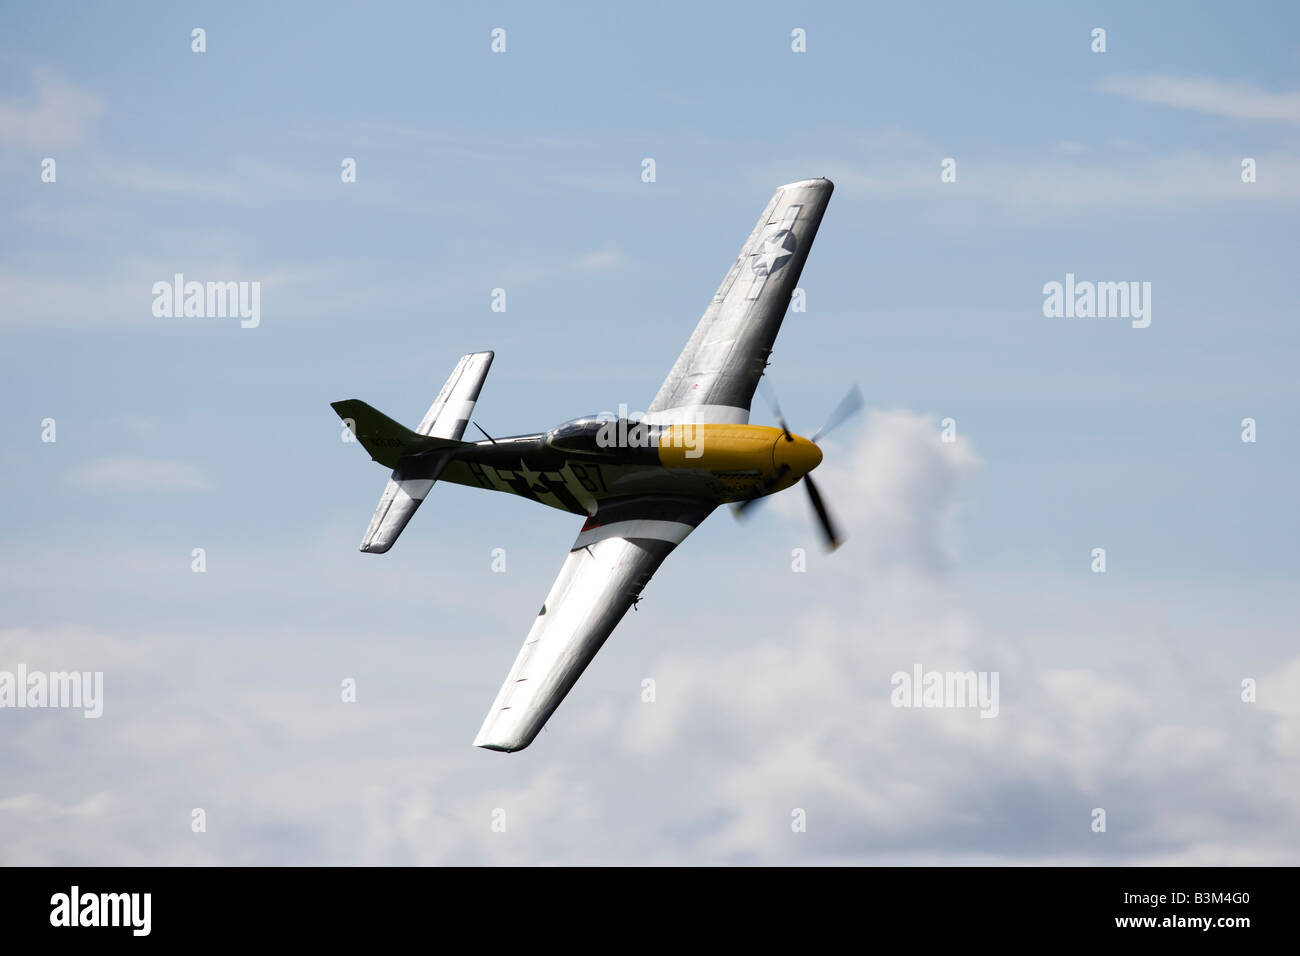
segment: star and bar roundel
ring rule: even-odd
[[[755,275],[765,277],[770,275],[782,267],[796,249],[795,235],[789,229],[783,229],[764,240],[750,267]]]
[[[797,250],[797,242],[793,228],[799,216],[802,206],[797,204],[788,207],[777,231],[766,237],[751,256],[750,268],[755,276],[745,297],[750,301],[758,298],[770,277],[785,265]]]

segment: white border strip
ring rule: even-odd
[[[614,537],[623,539],[648,538],[678,544],[694,530],[694,526],[686,523],[670,521],[646,519],[629,519],[595,527],[580,533],[571,550],[576,550],[606,539]]]
[[[649,413],[642,419],[648,424],[749,424],[749,409],[724,405],[685,405]]]

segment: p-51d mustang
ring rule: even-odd
[[[749,425],[750,405],[834,186],[828,179],[810,179],[777,188],[642,421],[581,418],[541,433],[469,443],[461,440],[494,355],[491,351],[464,355],[416,430],[412,432],[358,399],[332,405],[375,461],[394,470],[360,546],[363,552],[387,552],[437,480],[510,493],[587,517],[474,743],[478,746],[507,753],[528,747],[669,553],[721,503],[734,503],[739,513],[761,498],[803,481],[828,543],[837,546],[839,537],[809,474],[823,459],[815,439],[859,408],[862,400],[855,388],[812,440],[791,433],[774,405],[780,428]]]

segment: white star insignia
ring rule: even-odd
[[[783,261],[791,255],[791,250],[786,248],[786,242],[790,236],[790,232],[783,232],[765,240],[753,264],[753,271],[759,275],[770,275],[779,261]]]
[[[537,471],[530,470],[525,462],[521,458],[521,468],[516,470],[516,474],[524,479],[527,486],[531,488],[541,473]]]

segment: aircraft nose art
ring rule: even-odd
[[[782,436],[776,440],[774,448],[774,461],[778,469],[783,465],[788,465],[792,472],[798,475],[803,475],[814,469],[821,463],[823,456],[818,446],[811,441],[800,436],[795,436],[792,442]]]

